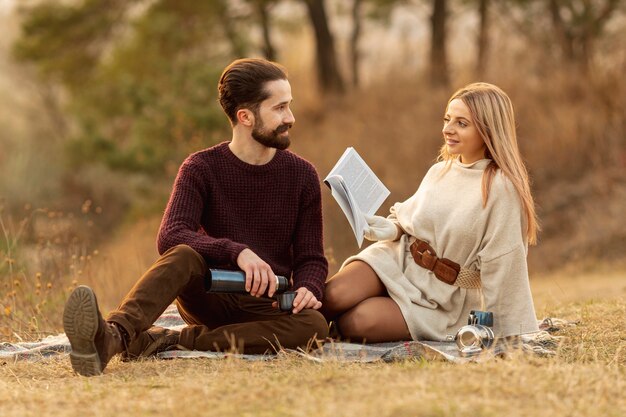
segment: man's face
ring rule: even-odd
[[[289,134],[288,130],[292,127],[295,120],[289,106],[292,100],[290,83],[286,80],[277,80],[265,83],[265,89],[269,92],[270,96],[260,104],[258,110],[254,112],[255,121],[251,135],[258,142],[265,146],[283,150],[289,147],[290,143]]]

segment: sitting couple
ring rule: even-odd
[[[237,59],[224,70],[218,83],[219,101],[232,125],[232,140],[190,155],[180,168],[156,239],[161,256],[134,286],[116,310],[103,319],[94,292],[86,286],[77,287],[67,300],[62,321],[73,350],[70,355],[73,370],[82,375],[99,375],[116,353],[127,359],[149,356],[171,347],[200,350],[228,350],[234,348],[243,353],[264,353],[277,347],[306,349],[312,339],[324,340],[328,334],[327,320],[335,321],[343,338],[373,342],[414,339],[441,340],[463,326],[471,309],[482,309],[494,312],[494,333],[502,337],[538,331],[529,285],[526,261],[527,244],[535,242],[538,227],[527,174],[518,150],[512,104],[505,93],[491,84],[472,84],[453,94],[445,110],[443,129],[444,144],[437,163],[429,170],[414,196],[394,205],[389,217],[368,217],[367,239],[378,241],[347,261],[336,275],[326,282],[328,266],[324,257],[320,181],[312,164],[286,150],[290,143],[288,132],[295,120],[290,109],[291,89],[284,67],[261,59]],[[210,267],[245,271],[247,295],[206,293],[204,278]],[[295,296],[292,312],[282,312],[270,298],[277,291],[275,274],[291,278]],[[181,332],[151,326],[174,300],[187,326]]]

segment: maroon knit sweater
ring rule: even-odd
[[[305,160],[288,151],[277,150],[273,159],[265,165],[251,165],[244,162],[232,153],[226,141],[218,145],[190,155],[180,167],[161,225],[157,240],[158,249],[160,254],[179,244],[186,244],[203,256],[210,268],[238,269],[236,260],[242,250],[248,248],[269,264],[275,274],[293,278],[294,288],[306,287],[321,301],[328,269],[328,265],[323,253],[323,241],[320,182],[314,167]]]

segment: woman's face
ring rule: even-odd
[[[444,119],[444,124],[442,132],[449,153],[455,155],[460,155],[460,162],[466,164],[474,162],[484,158],[486,145],[480,136],[471,116],[470,111],[466,104],[460,99],[454,99],[449,104]]]

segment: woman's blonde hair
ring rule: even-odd
[[[461,88],[452,95],[447,104],[458,98],[468,107],[478,131],[486,146],[486,157],[492,160],[485,170],[483,176],[482,185],[483,205],[486,205],[493,179],[498,169],[511,181],[520,197],[526,220],[527,229],[526,233],[529,244],[536,244],[537,238],[537,233],[540,229],[530,188],[528,173],[520,154],[517,142],[515,118],[512,102],[506,93],[497,86],[486,83],[474,83]],[[445,145],[441,148],[438,160],[450,162],[460,156],[450,154]]]

